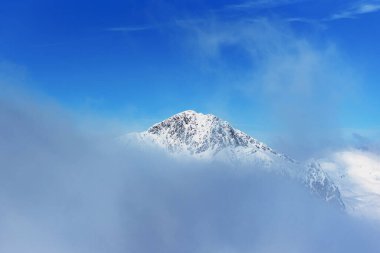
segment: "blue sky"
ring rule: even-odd
[[[2,0],[0,4],[0,67],[2,82],[20,86],[24,89],[51,97],[72,111],[96,115],[106,118],[114,118],[142,129],[174,113],[189,109],[216,114],[230,121],[236,126],[253,135],[265,136],[267,132],[279,132],[291,128],[300,131],[294,124],[309,130],[316,136],[320,133],[336,134],[331,129],[347,129],[357,132],[370,133],[380,128],[380,74],[380,45],[380,1],[355,0],[351,1],[264,0],[254,1],[149,1],[141,0],[119,1],[34,1]]]

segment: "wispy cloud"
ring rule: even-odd
[[[158,26],[149,25],[145,25],[147,26],[127,26],[111,27],[107,28],[106,31],[117,32],[134,32],[139,31],[150,30],[155,28]]]
[[[249,9],[260,9],[271,8],[284,5],[292,4],[303,1],[304,0],[259,0],[257,1],[245,1],[240,3],[228,5],[227,4],[226,9],[234,9],[238,10]]]
[[[361,1],[344,10],[332,15],[329,19],[330,20],[344,19],[355,18],[360,15],[364,14],[377,12],[380,11],[380,1]]]
[[[263,19],[226,22],[218,20],[211,20],[195,24],[188,23],[189,36],[204,65],[220,75],[220,79],[224,78],[231,67],[241,63],[230,57],[226,52],[225,48],[234,48],[243,53],[246,61],[242,71],[246,77],[228,84],[228,93],[240,93],[248,100],[247,104],[261,107],[270,118],[269,120],[279,127],[274,130],[281,134],[274,144],[280,149],[285,150],[293,156],[299,159],[305,159],[317,152],[327,144],[334,145],[339,135],[340,122],[338,121],[339,111],[332,110],[349,98],[356,83],[355,76],[350,67],[343,61],[339,51],[331,42],[321,46],[315,46],[315,42],[293,32],[292,27],[287,23]],[[342,76],[337,73],[350,73],[350,77]],[[287,22],[306,22],[303,20],[290,20]]]
[[[341,8],[337,10],[331,14],[321,14],[321,18],[302,16],[284,18],[286,22],[300,22],[307,23],[315,25],[321,25],[322,23],[340,19],[352,19],[364,14],[373,13],[380,11],[380,0],[353,0],[349,1],[345,8]],[[232,11],[241,12],[254,11],[254,10],[258,11],[266,9],[271,9],[288,5],[301,4],[310,0],[261,0],[255,1],[249,0],[238,3],[227,5],[224,7],[222,11]]]

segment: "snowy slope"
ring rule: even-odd
[[[282,154],[276,152],[263,143],[232,127],[228,122],[224,121],[213,115],[199,113],[189,110],[177,114],[161,122],[154,125],[145,132],[131,134],[126,138],[133,138],[147,145],[153,144],[166,150],[175,156],[188,157],[205,160],[216,160],[226,162],[232,164],[243,164],[258,169],[263,169],[295,178],[303,182],[314,193],[318,195],[327,201],[334,203],[344,208],[344,205],[340,197],[340,193],[338,188],[316,162],[305,165],[299,163]]]
[[[320,163],[323,169],[328,172],[331,177],[339,188],[343,199],[346,205],[348,212],[360,216],[369,217],[375,219],[380,220],[380,156],[369,151],[355,149],[351,149],[334,153],[329,157],[320,160]]]

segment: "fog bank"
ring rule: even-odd
[[[229,167],[221,164],[209,164],[175,161],[156,151],[138,149],[132,145],[127,146],[114,139],[109,139],[84,132],[62,110],[46,107],[32,100],[24,102],[15,99],[0,97],[0,252],[80,253],[127,252],[177,252],[380,252],[379,233],[375,225],[365,221],[354,219],[309,194],[302,185],[290,180],[257,170],[244,168]]]

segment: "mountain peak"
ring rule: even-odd
[[[255,147],[255,149],[260,149],[264,151],[269,151],[274,153],[270,148],[244,133],[239,130],[235,129],[227,122],[211,114],[206,114],[198,113],[192,110],[189,110],[176,114],[161,122],[154,125],[143,134],[150,137],[153,141],[161,146],[165,147],[171,151],[185,153],[203,158],[213,156],[224,149],[235,147]]]
[[[255,139],[241,131],[232,127],[229,123],[211,114],[204,114],[196,112],[192,110],[187,110],[174,115],[165,120],[154,125],[144,132],[138,133],[135,135],[141,143],[154,144],[168,151],[173,155],[188,156],[199,159],[216,160],[234,164],[243,164],[256,169],[264,169],[286,175],[300,180],[314,192],[329,202],[334,202],[345,208],[341,199],[339,190],[317,163],[307,165],[303,165],[289,158],[285,155],[277,153],[263,143]]]
[[[208,123],[206,122],[210,122],[214,120],[220,120],[215,115],[209,114],[205,114],[197,112],[193,110],[185,110],[187,111],[180,112],[159,123],[158,123],[151,127],[152,128],[163,123],[167,123],[174,122],[180,123],[183,122],[186,126],[187,124],[204,125]]]
[[[204,115],[201,113],[199,113],[193,110],[186,110],[184,111],[183,111],[179,113],[175,114],[176,115]]]

